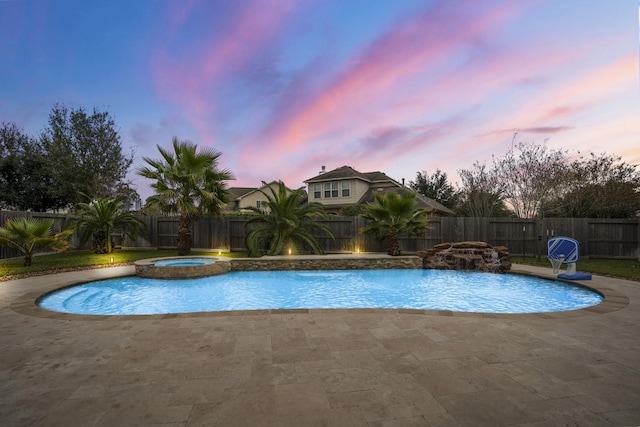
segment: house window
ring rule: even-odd
[[[336,182],[329,182],[324,184],[324,197],[327,198],[337,198],[339,193],[338,190],[338,183]]]
[[[350,197],[350,182],[348,181],[342,181],[341,185],[342,189],[342,197]]]
[[[321,189],[322,189],[321,184],[317,183],[315,183],[313,188],[314,188],[313,194],[315,199],[320,199],[321,197],[322,192]]]

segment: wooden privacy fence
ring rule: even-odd
[[[430,248],[439,243],[462,241],[484,241],[493,245],[507,246],[512,256],[546,256],[546,242],[549,237],[563,235],[579,240],[581,247],[581,256],[596,258],[629,259],[640,259],[640,221],[636,219],[623,220],[617,219],[553,218],[544,219],[488,218],[434,217],[429,219],[430,228],[422,238],[401,238],[402,252],[411,253]],[[237,216],[202,218],[195,221],[192,228],[193,248],[199,249],[245,251],[244,239],[247,231],[245,218]],[[360,234],[360,229],[367,223],[363,218],[333,216],[319,221],[328,226],[335,233],[335,239],[331,239],[321,232],[316,233],[325,251],[331,253],[354,252],[385,252],[388,242],[377,242],[372,236]],[[113,236],[116,247],[129,248],[177,248],[178,218],[161,216],[139,216],[147,227],[135,241],[117,234]],[[59,232],[64,228],[65,215],[25,212],[0,211],[0,221],[3,225],[7,219],[23,216],[54,219],[54,231]],[[20,255],[15,251],[2,246],[0,253],[2,259]],[[77,236],[72,236],[72,246],[79,248]]]

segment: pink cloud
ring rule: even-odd
[[[619,90],[618,88],[625,87],[627,82],[632,78],[637,81],[638,71],[638,63],[637,52],[621,58],[603,67],[592,68],[586,71],[581,78],[576,80],[569,84],[553,95],[557,99],[585,99],[589,101],[593,101],[607,97],[612,93]]]
[[[490,129],[494,125],[513,125],[513,129],[539,134],[565,132],[576,128],[575,121],[583,114],[601,105],[606,105],[606,99],[625,90],[630,80],[637,78],[637,72],[635,55],[629,55],[613,62],[606,66],[582,70],[574,68],[571,77],[532,93],[527,101],[521,107],[512,109],[510,114],[500,116],[485,127]],[[490,135],[494,132],[508,132],[506,128],[498,131],[488,131],[479,136]],[[557,120],[563,120],[563,125],[556,125]],[[571,105],[567,106],[568,101]]]
[[[544,123],[551,122],[568,117],[572,116],[586,110],[588,105],[566,105],[564,106],[554,107],[550,109],[544,113],[540,116],[540,121]]]
[[[186,23],[191,15],[200,2],[197,0],[182,0],[184,1],[170,3],[164,14],[164,19],[167,24],[165,28],[169,35],[175,37],[180,30]]]
[[[249,140],[241,153],[240,165],[247,169],[256,164],[276,164],[278,169],[289,169],[300,162],[304,147],[305,155],[313,155],[312,171],[335,157],[338,167],[348,159],[366,169],[368,164],[374,167],[412,150],[441,142],[441,138],[452,133],[455,126],[445,130],[446,126],[429,124],[430,132],[397,130],[414,126],[430,114],[440,115],[444,105],[457,102],[471,90],[476,98],[482,98],[481,94],[491,90],[491,86],[476,88],[472,82],[463,83],[474,75],[490,73],[489,65],[481,62],[482,69],[466,67],[443,71],[442,84],[434,84],[429,69],[435,64],[446,62],[453,51],[467,49],[469,43],[475,43],[502,22],[522,12],[512,5],[508,9],[491,10],[477,16],[478,11],[467,10],[473,20],[460,11],[451,11],[446,4],[434,11],[426,12],[415,19],[381,37],[354,60],[315,96],[304,100],[294,98],[292,103],[299,106],[293,114],[282,114],[267,131],[257,134],[260,149]],[[444,26],[445,35],[425,45],[425,38],[442,30],[437,26]],[[459,122],[460,109],[445,114],[445,121]],[[419,82],[416,90],[410,86]],[[381,135],[379,129],[388,129]],[[498,55],[499,60],[507,60]]]
[[[516,1],[490,6],[466,3],[465,11],[449,1],[441,3],[397,25],[345,62],[342,69],[328,71],[320,61],[300,74],[285,76],[291,81],[254,101],[269,103],[269,116],[262,129],[251,126],[236,131],[227,142],[233,145],[233,170],[242,170],[239,181],[252,185],[263,179],[303,180],[315,175],[322,164],[330,168],[350,164],[362,170],[377,170],[402,158],[416,161],[412,152],[428,152],[424,147],[433,147],[434,156],[424,155],[425,161],[437,157],[451,163],[473,160],[503,146],[517,128],[522,134],[561,135],[575,132],[578,126],[576,119],[591,110],[601,98],[616,90],[615,80],[626,76],[623,66],[607,71],[591,71],[590,67],[575,68],[593,54],[594,47],[588,43],[564,49],[531,39],[502,42],[498,35],[501,24],[512,25],[525,9]],[[182,54],[167,55],[163,60],[168,69],[158,73],[159,82],[166,81],[169,90],[162,94],[182,108],[203,136],[202,142],[211,143],[224,125],[217,103],[223,98],[214,92],[247,67],[254,56],[274,47],[279,29],[292,14],[291,10],[274,10],[271,16],[255,14],[253,10],[240,9],[233,17],[232,30]],[[186,65],[172,70],[170,63],[175,55],[182,55]],[[446,149],[455,146],[455,153]]]
[[[571,126],[542,126],[540,127],[521,128],[515,129],[504,129],[488,132],[478,135],[480,137],[500,137],[511,136],[515,133],[535,134],[539,134],[546,135],[560,133],[568,131],[574,128]]]
[[[267,130],[266,135],[260,135],[261,139],[272,142],[271,151],[275,153],[296,151],[314,141],[320,141],[328,137],[354,140],[371,131],[371,127],[392,123],[398,116],[393,110],[394,104],[401,105],[406,94],[412,91],[405,84],[407,80],[422,79],[426,70],[447,58],[451,51],[466,45],[518,12],[515,4],[486,11],[469,8],[456,10],[449,2],[443,2],[395,28],[375,41],[315,96],[308,100],[293,114],[284,115]],[[410,115],[403,117],[404,122],[414,120],[419,112],[413,108],[404,108]]]
[[[154,85],[159,96],[177,104],[203,134],[205,143],[213,141],[212,122],[217,107],[213,91],[224,86],[226,81],[234,77],[234,72],[245,65],[278,34],[283,21],[290,17],[293,7],[293,2],[274,0],[260,0],[250,4],[246,4],[229,17],[230,21],[225,23],[227,30],[219,34],[213,31],[204,42],[198,42],[182,51],[169,50],[170,41],[157,49],[153,63]],[[188,30],[189,18],[202,13],[217,13],[208,5],[201,7],[192,2],[186,6],[179,4],[170,11],[176,13],[170,24],[175,33]]]
[[[327,124],[331,123],[333,129],[347,128],[353,131],[359,120],[365,121],[369,118],[366,110],[383,99],[391,97],[405,78],[411,78],[454,49],[481,35],[512,14],[515,8],[496,8],[483,14],[470,16],[474,11],[451,8],[451,3],[441,3],[436,8],[428,10],[414,19],[388,33],[376,41],[313,100],[287,121],[279,123],[271,139],[277,140],[276,149],[296,149],[312,139],[320,137],[327,132]]]

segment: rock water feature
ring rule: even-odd
[[[485,242],[467,241],[468,242],[447,243],[443,243],[436,245],[431,249],[416,253],[423,261],[423,268],[428,269],[465,270],[498,273],[503,273],[511,268],[511,264],[510,255],[507,248],[503,246],[493,246]]]

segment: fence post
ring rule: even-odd
[[[640,263],[640,219],[636,221],[637,237],[636,235],[637,249],[636,248],[637,255],[637,259]]]

